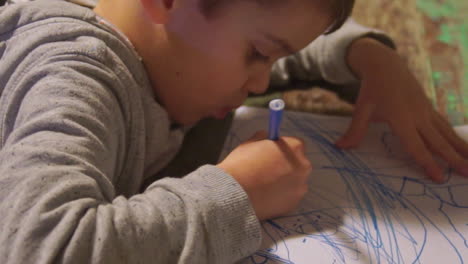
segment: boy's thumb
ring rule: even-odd
[[[368,104],[356,108],[352,118],[351,123],[345,133],[340,139],[335,142],[335,145],[340,148],[349,148],[356,147],[361,142],[365,135],[367,131],[374,107],[374,106]]]

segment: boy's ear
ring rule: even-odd
[[[166,23],[168,18],[169,12],[173,7],[174,3],[175,0],[140,0],[141,4],[144,9],[146,14],[150,17],[153,22],[157,24],[164,24]]]

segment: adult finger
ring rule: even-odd
[[[439,113],[436,112],[434,119],[437,128],[447,140],[463,158],[467,159],[468,157],[468,142],[465,141],[457,135],[451,126],[446,119],[442,117]]]
[[[354,112],[353,117],[349,126],[345,134],[334,144],[340,148],[351,148],[357,146],[361,142],[365,135],[367,131],[372,114],[374,110],[375,106],[370,104],[362,104],[364,105],[357,106]]]
[[[457,170],[461,174],[468,177],[468,161],[462,157],[439,131],[430,124],[428,124],[423,128],[419,130],[419,131],[427,145],[433,152],[437,154],[441,157],[453,168]]]
[[[416,163],[422,167],[430,178],[436,182],[443,183],[443,174],[442,169],[438,166],[436,162],[424,143],[416,128],[413,124],[407,123],[401,123],[393,124],[391,123],[392,130],[399,138],[408,153],[415,159]]]

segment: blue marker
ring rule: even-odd
[[[285,104],[283,100],[281,99],[277,99],[270,101],[269,106],[270,111],[269,126],[269,139],[272,140],[278,140],[279,136],[279,130],[281,122],[283,110],[284,110]]]

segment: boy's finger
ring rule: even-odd
[[[441,168],[437,164],[418,133],[416,128],[412,125],[402,126],[400,122],[400,124],[391,124],[392,129],[394,133],[398,136],[406,150],[425,171],[430,178],[436,182],[441,183],[443,182],[443,173]]]
[[[286,137],[280,137],[279,141],[284,141],[288,145],[293,148],[292,149],[304,154],[306,147],[304,139],[297,137],[292,137],[288,136]]]
[[[346,132],[335,144],[337,146],[341,148],[349,148],[357,146],[361,141],[365,135],[374,109],[374,105],[366,104],[360,106],[355,109],[351,123]]]
[[[463,158],[468,159],[468,143],[466,142],[457,135],[449,123],[438,113],[436,113],[435,118],[435,122],[437,126],[437,128],[455,149]]]
[[[430,125],[429,125],[422,130],[420,132],[427,146],[435,153],[442,157],[446,161],[448,162],[451,167],[456,169],[459,173],[465,176],[468,176],[468,161],[462,158],[459,154],[449,143],[444,136],[442,136],[438,130]]]

